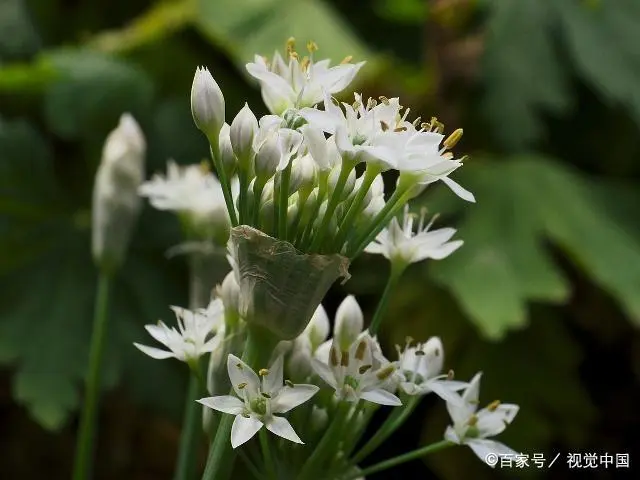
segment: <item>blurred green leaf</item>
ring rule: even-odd
[[[377,13],[383,18],[387,19],[394,22],[409,24],[421,24],[425,22],[428,12],[428,3],[421,0],[377,0],[375,4]]]
[[[223,0],[214,2],[206,0],[197,0],[198,4],[197,24],[213,41],[228,51],[236,63],[242,66],[248,61],[252,61],[255,54],[271,56],[275,50],[282,51],[288,37],[295,37],[298,41],[301,55],[306,53],[305,46],[307,41],[314,40],[320,48],[318,55],[339,62],[348,55],[352,55],[355,61],[372,60],[372,56],[361,41],[353,34],[351,29],[336,13],[331,7],[321,0],[301,0],[294,2],[283,2],[279,0]]]
[[[458,204],[458,212],[464,217],[459,224],[459,235],[466,243],[456,254],[442,261],[429,264],[430,272],[437,281],[451,288],[464,310],[485,336],[496,339],[502,337],[508,329],[521,328],[527,324],[527,304],[532,301],[559,302],[566,300],[569,290],[568,283],[543,246],[549,241],[556,245],[594,281],[616,298],[626,312],[636,323],[640,323],[640,243],[612,218],[603,204],[597,200],[596,189],[590,181],[552,161],[539,157],[516,157],[502,162],[485,162],[480,158],[461,175],[462,183],[476,193],[478,204],[473,206]],[[433,202],[425,201],[436,210],[441,206],[450,208],[451,194],[444,197],[439,193]]]
[[[40,39],[29,16],[24,0],[0,0],[0,61],[10,59],[23,58],[34,54],[38,49],[40,45]]]
[[[46,92],[44,107],[48,127],[59,136],[66,139],[74,139],[94,133],[107,131],[112,127],[123,112],[129,112],[136,116],[150,110],[153,97],[153,84],[141,70],[120,60],[91,51],[72,50],[52,52],[47,58],[58,73],[58,77]]]
[[[539,138],[543,131],[542,112],[564,112],[570,104],[570,93],[567,87],[566,74],[562,61],[557,52],[550,31],[554,24],[553,12],[548,2],[537,0],[522,0],[515,2],[492,0],[489,4],[483,76],[485,94],[481,107],[493,126],[492,133],[496,135],[502,144],[510,148],[519,147]]]
[[[77,213],[74,206],[67,203],[51,166],[47,145],[37,131],[24,122],[0,122],[0,251],[4,252],[0,260],[0,362],[14,364],[16,368],[13,385],[14,396],[43,427],[59,429],[79,404],[79,388],[86,372],[89,338],[91,330],[96,273],[91,262],[89,231],[83,216]],[[132,346],[132,342],[146,338],[142,325],[160,317],[171,318],[168,304],[180,304],[185,290],[171,278],[178,278],[167,266],[157,238],[148,243],[138,236],[131,246],[131,257],[115,280],[109,308],[110,323],[103,381],[105,388],[123,380],[132,386],[138,400],[169,410],[182,402],[179,371],[167,363],[149,362]],[[142,215],[140,229],[148,235],[154,228],[154,216]]]

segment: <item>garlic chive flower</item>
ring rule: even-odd
[[[422,395],[433,392],[446,401],[455,402],[461,397],[454,392],[468,386],[468,383],[450,380],[449,375],[441,375],[444,359],[444,351],[441,340],[437,337],[432,337],[426,343],[411,346],[409,340],[403,352],[399,350],[399,366],[398,370],[399,388],[409,395]]]
[[[312,360],[314,370],[321,378],[335,390],[335,395],[338,399],[350,402],[358,402],[360,399],[383,405],[398,406],[402,404],[399,398],[385,389],[385,385],[395,372],[397,367],[392,363],[380,365],[376,357],[375,340],[367,334],[363,334],[345,351],[341,350],[335,339],[330,349],[328,364],[316,359]]]
[[[198,67],[195,73],[192,85],[191,94],[191,109],[193,118],[196,125],[208,138],[210,142],[217,141],[221,129],[225,121],[225,101],[221,89],[209,71],[206,67]]]
[[[435,217],[425,226],[425,212],[421,212],[416,232],[413,231],[415,215],[409,212],[409,208],[406,204],[401,222],[396,218],[392,219],[388,227],[380,232],[374,241],[365,248],[365,252],[373,254],[381,254],[401,270],[410,264],[422,261],[429,258],[439,260],[447,257],[463,244],[462,240],[449,241],[457,231],[452,228],[445,228],[430,230]]]
[[[314,53],[317,49],[317,45],[313,41],[306,44],[309,55],[301,58],[295,50],[295,44],[293,39],[289,39],[286,48],[287,61],[276,51],[273,58],[270,62],[262,56],[256,55],[254,61],[246,65],[247,72],[259,81],[263,99],[268,109],[274,114],[281,115],[288,109],[293,108],[311,107],[321,101],[323,97],[323,92],[334,94],[342,91],[352,82],[355,76],[364,63],[350,64],[350,58],[346,58],[341,65],[330,67],[330,60],[314,61]]]
[[[283,383],[283,360],[281,355],[268,369],[262,369],[257,374],[244,362],[233,354],[229,354],[227,361],[228,374],[236,396],[227,395],[203,398],[197,401],[207,407],[218,411],[236,416],[231,431],[231,447],[236,448],[249,440],[264,426],[273,433],[281,437],[296,443],[304,443],[296,433],[287,419],[276,415],[285,413],[305,402],[315,395],[320,388],[314,385]]]
[[[447,401],[447,408],[453,422],[452,426],[447,427],[444,435],[445,439],[458,444],[468,445],[480,459],[486,462],[487,454],[504,455],[517,455],[515,451],[503,444],[488,438],[500,434],[512,422],[519,409],[518,405],[512,404],[503,404],[498,401],[494,401],[486,407],[478,411],[479,388],[481,373],[478,373],[470,382],[460,399],[454,402]],[[496,463],[488,463],[493,468]]]
[[[229,233],[230,222],[221,186],[217,178],[203,165],[178,166],[174,161],[168,161],[166,175],[157,174],[139,187],[138,192],[141,196],[148,197],[151,204],[156,209],[173,211],[179,214],[199,236],[208,238],[213,237],[221,244],[226,245]]]
[[[214,336],[223,325],[224,317],[224,310],[221,299],[214,299],[206,309],[195,312],[175,306],[171,307],[176,316],[178,328],[169,327],[160,320],[156,326],[152,324],[144,326],[148,333],[156,340],[169,349],[165,350],[134,343],[136,347],[144,353],[155,359],[175,358],[181,361],[191,364],[199,359],[202,355],[212,352],[216,347],[218,340]]]

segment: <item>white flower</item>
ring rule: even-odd
[[[226,233],[228,229],[229,221],[228,213],[221,186],[217,178],[201,165],[178,166],[175,162],[169,161],[167,165],[167,172],[166,176],[158,174],[154,175],[151,180],[144,183],[138,190],[139,195],[148,197],[152,206],[160,210],[168,210],[187,215],[194,226],[204,228],[208,230],[220,230]]]
[[[447,402],[447,408],[454,425],[447,427],[444,435],[445,439],[458,444],[467,444],[479,458],[485,462],[488,454],[503,455],[517,455],[515,451],[503,444],[488,438],[500,434],[512,422],[520,408],[514,404],[502,404],[497,401],[493,402],[489,406],[478,411],[479,385],[482,373],[478,373],[471,381],[460,399],[454,402]],[[487,462],[491,467],[496,465]]]
[[[396,168],[397,158],[400,153],[393,139],[382,142],[385,137],[392,138],[398,134],[394,130],[399,114],[400,107],[398,98],[386,99],[379,104],[371,98],[364,106],[362,98],[359,94],[355,94],[355,105],[343,104],[344,111],[335,104],[327,91],[324,100],[324,110],[309,108],[302,109],[299,114],[313,125],[327,133],[334,135],[336,145],[341,154],[357,161],[364,161],[377,164],[381,170]]]
[[[138,124],[130,114],[126,113],[121,116],[117,127],[108,135],[103,148],[101,161],[96,174],[93,194],[92,217],[92,250],[94,258],[105,269],[121,263],[136,219],[141,205],[137,190],[144,177],[144,161],[146,150],[145,138]]]
[[[290,41],[288,45],[289,55],[288,65],[277,51],[270,65],[262,56],[256,55],[253,63],[248,63],[246,67],[248,72],[260,82],[263,99],[267,107],[272,113],[280,115],[290,108],[299,108],[313,106],[322,100],[324,91],[334,94],[344,90],[352,81],[364,62],[356,64],[345,63],[329,68],[330,60],[313,61],[312,56],[303,58],[300,62],[297,54],[293,50],[293,45]],[[315,45],[309,44],[310,54],[315,50]]]
[[[364,319],[362,311],[357,301],[353,295],[349,295],[340,304],[336,312],[334,330],[334,340],[341,350],[347,350],[355,341],[363,330]]]
[[[279,151],[279,162],[275,170],[280,171],[287,167],[293,156],[297,154],[303,141],[303,135],[296,130],[282,126],[282,118],[272,115],[265,115],[259,121],[259,129],[254,141],[254,151],[259,152],[266,142],[275,142]]]
[[[289,382],[283,386],[283,361],[281,356],[266,370],[260,370],[261,379],[249,366],[236,356],[229,354],[227,361],[228,374],[234,390],[237,396],[228,395],[204,398],[197,401],[207,407],[229,414],[236,415],[231,432],[231,445],[235,448],[250,440],[263,426],[276,435],[296,443],[303,443],[294,430],[288,420],[275,414],[285,413],[310,399],[319,390],[318,386],[302,384],[294,385]]]
[[[361,399],[384,405],[396,406],[401,405],[400,399],[388,391],[384,387],[396,370],[395,364],[388,364],[381,366],[376,354],[375,341],[367,334],[363,334],[345,351],[341,350],[335,341],[330,347],[328,364],[313,358],[312,363],[313,367],[317,374],[334,389],[337,398],[351,402],[356,402]]]
[[[424,213],[421,215],[416,233],[413,232],[414,220],[415,216],[408,211],[408,206],[406,204],[402,221],[402,225],[397,218],[393,218],[388,227],[382,230],[373,242],[365,248],[365,252],[373,254],[381,254],[401,268],[409,264],[419,262],[429,258],[439,260],[445,258],[456,250],[463,244],[462,240],[449,241],[456,231],[452,228],[443,228],[430,231],[433,220],[425,226],[424,221]]]
[[[136,347],[144,353],[155,359],[175,358],[186,363],[190,363],[199,359],[203,354],[212,352],[216,347],[218,341],[215,337],[211,338],[223,324],[224,310],[221,300],[215,298],[207,308],[195,312],[175,306],[171,307],[177,317],[178,329],[169,327],[160,320],[157,325],[146,325],[145,328],[153,338],[167,347],[169,351],[134,343]]]
[[[198,67],[194,76],[191,92],[191,110],[195,125],[211,140],[216,139],[220,132],[221,128],[225,121],[225,102],[224,97],[220,88],[207,68],[203,67]]]
[[[449,380],[447,375],[440,375],[444,360],[444,352],[441,340],[437,337],[432,337],[426,343],[417,345],[412,347],[408,345],[400,355],[398,372],[399,386],[407,395],[423,395],[431,392],[435,393],[446,401],[454,402],[461,398],[454,392],[469,385],[464,382]]]

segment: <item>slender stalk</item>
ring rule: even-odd
[[[266,478],[263,474],[261,474],[257,466],[253,462],[247,453],[245,453],[243,449],[239,449],[238,452],[240,458],[243,462],[249,471],[256,480],[262,480]]]
[[[335,188],[330,197],[328,205],[320,226],[317,231],[310,248],[311,251],[317,251],[322,244],[322,242],[327,233],[333,215],[340,201],[342,194],[350,173],[354,166],[351,162],[343,162],[340,173]]]
[[[360,212],[362,204],[373,182],[380,171],[379,167],[373,166],[369,163],[365,171],[361,187],[350,206],[346,214],[342,220],[339,227],[334,247],[339,250],[352,227],[352,223],[356,215]]]
[[[239,221],[241,225],[247,223],[247,201],[248,181],[248,177],[247,172],[240,168],[239,173],[239,203],[238,207],[239,213]]]
[[[262,180],[257,177],[254,183],[253,191],[254,195],[253,196],[254,200],[253,205],[253,212],[252,225],[257,228],[260,229],[259,221],[260,207],[260,203],[265,184],[266,183]]]
[[[174,480],[190,480],[195,477],[196,457],[197,446],[201,431],[201,418],[200,414],[201,410],[196,400],[201,397],[201,382],[195,374],[191,374],[186,399],[185,410],[176,469],[174,476]]]
[[[269,444],[269,438],[267,437],[267,433],[266,428],[261,428],[258,434],[264,461],[265,466],[268,476],[270,480],[278,480],[277,473],[275,462]]]
[[[386,204],[371,223],[371,227],[353,243],[353,247],[349,247],[347,256],[352,260],[362,253],[368,244],[375,239],[379,232],[382,231],[410,198],[410,191],[406,189],[402,189],[398,187]]]
[[[306,251],[311,240],[311,235],[315,221],[327,191],[327,176],[325,174],[324,178],[320,180],[318,195],[315,205],[314,205],[308,222],[302,234],[298,243],[298,249],[302,251]]]
[[[278,226],[279,238],[287,240],[287,218],[288,206],[289,188],[291,172],[291,166],[292,162],[290,162],[282,172],[280,187],[280,202],[278,216]]]
[[[202,480],[225,480],[230,476],[235,460],[235,453],[231,446],[230,439],[233,422],[235,417],[227,414],[223,415],[214,439],[210,446],[207,462]],[[248,335],[242,359],[254,369],[262,368],[268,360],[278,340],[269,332],[264,329],[251,325],[248,329]]]
[[[226,205],[232,225],[233,226],[238,226],[238,221],[231,191],[230,184],[223,167],[217,142],[210,143],[212,159],[221,185]]]
[[[351,404],[347,402],[341,402],[338,406],[334,418],[312,454],[303,467],[297,478],[299,480],[305,480],[314,478],[318,478],[318,470],[324,462],[328,460],[331,453],[335,453],[334,450],[340,439],[342,431],[350,410]]]
[[[402,266],[397,267],[392,263],[391,271],[384,290],[378,304],[370,325],[369,327],[369,331],[372,336],[375,336],[386,313],[389,299],[392,291],[400,278],[404,270]]]
[[[101,272],[98,279],[97,296],[95,307],[93,328],[90,347],[89,368],[86,383],[84,404],[81,417],[74,464],[73,480],[85,480],[91,477],[92,456],[93,458],[99,392],[101,383],[101,367],[106,337],[107,313],[110,277],[107,273]]]
[[[420,458],[428,454],[433,453],[448,447],[455,445],[455,444],[447,440],[442,440],[442,441],[434,443],[393,458],[384,461],[356,472],[351,473],[347,476],[341,478],[341,480],[352,480],[370,475],[396,466],[409,461]]]
[[[391,435],[402,425],[414,410],[419,403],[420,397],[414,395],[403,408],[396,408],[387,418],[383,424],[373,436],[369,440],[352,458],[350,463],[355,465],[365,459],[368,455],[374,451]]]

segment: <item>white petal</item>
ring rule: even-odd
[[[431,380],[426,383],[427,388],[433,392],[445,401],[450,403],[463,402],[462,399],[450,386],[446,385],[446,381],[436,380]]]
[[[489,437],[497,435],[505,430],[506,426],[510,424],[518,412],[520,406],[513,404],[501,404],[494,410],[490,412],[487,408],[480,410],[477,414],[478,418],[477,427],[481,437]]]
[[[257,396],[260,386],[260,382],[256,373],[244,362],[239,358],[232,354],[229,354],[227,362],[227,367],[229,376],[232,386],[239,397],[243,397],[244,395],[242,391],[245,387],[251,396]],[[238,386],[243,384],[247,385],[242,389],[238,388]]]
[[[262,427],[263,423],[252,417],[245,417],[241,415],[237,415],[232,426],[231,437],[231,444],[234,449],[251,439]]]
[[[165,359],[177,356],[172,352],[167,351],[143,345],[136,343],[133,344],[141,351],[147,355],[155,359]]]
[[[324,363],[313,358],[312,361],[312,366],[315,372],[329,385],[333,388],[337,390],[337,384],[334,376],[332,372],[328,366]]]
[[[273,416],[267,421],[266,425],[267,429],[273,433],[281,437],[296,443],[302,444],[304,443],[298,436],[289,422],[289,421],[282,417]]]
[[[308,384],[299,384],[292,387],[284,387],[273,401],[272,400],[271,406],[274,413],[285,413],[303,403],[307,401],[319,391],[319,387]]]
[[[470,439],[463,442],[468,445],[479,458],[491,467],[495,467],[496,463],[494,462],[487,462],[486,460],[489,455],[490,454],[499,456],[510,455],[516,456],[518,453],[500,442],[484,439]]]
[[[375,389],[360,393],[360,398],[368,401],[382,405],[394,406],[398,406],[403,405],[401,401],[398,397],[391,393],[381,389]]]
[[[458,395],[459,398],[455,398],[455,400],[446,402],[446,407],[451,418],[455,426],[461,425],[468,421],[471,415],[475,412],[476,406],[475,404],[471,404],[465,401],[464,397]]]
[[[460,440],[457,435],[454,428],[452,426],[448,426],[445,431],[444,435],[444,439],[450,441],[454,443],[459,444],[461,443]]]
[[[465,402],[476,405],[478,404],[479,396],[479,389],[480,381],[482,376],[482,372],[478,372],[472,379],[469,383],[469,385],[465,391],[462,396]]]
[[[166,345],[168,340],[168,336],[166,332],[170,330],[164,323],[160,322],[158,325],[150,324],[144,327],[147,331],[154,339],[163,344]]]
[[[415,263],[429,258],[436,260],[441,260],[447,257],[454,252],[463,245],[464,242],[461,240],[457,240],[435,247],[431,246],[418,250],[416,257],[414,259]]]
[[[263,392],[274,395],[283,385],[283,355],[279,355],[278,357],[268,369],[269,373],[263,378]]]
[[[197,402],[205,406],[224,413],[238,415],[244,411],[244,403],[236,397],[228,395],[223,396],[209,397],[197,400]]]
[[[476,202],[474,195],[469,191],[465,189],[460,185],[456,182],[448,177],[442,177],[441,180],[458,196],[464,200],[474,203]]]
[[[322,362],[326,365],[328,365],[330,356],[330,352],[333,342],[331,339],[324,342],[318,347],[316,349],[314,353],[314,357],[318,360]]]
[[[441,341],[439,337],[431,337],[423,346],[424,355],[423,359],[426,370],[425,374],[429,378],[435,377],[437,375],[441,372],[444,361],[444,349]]]

